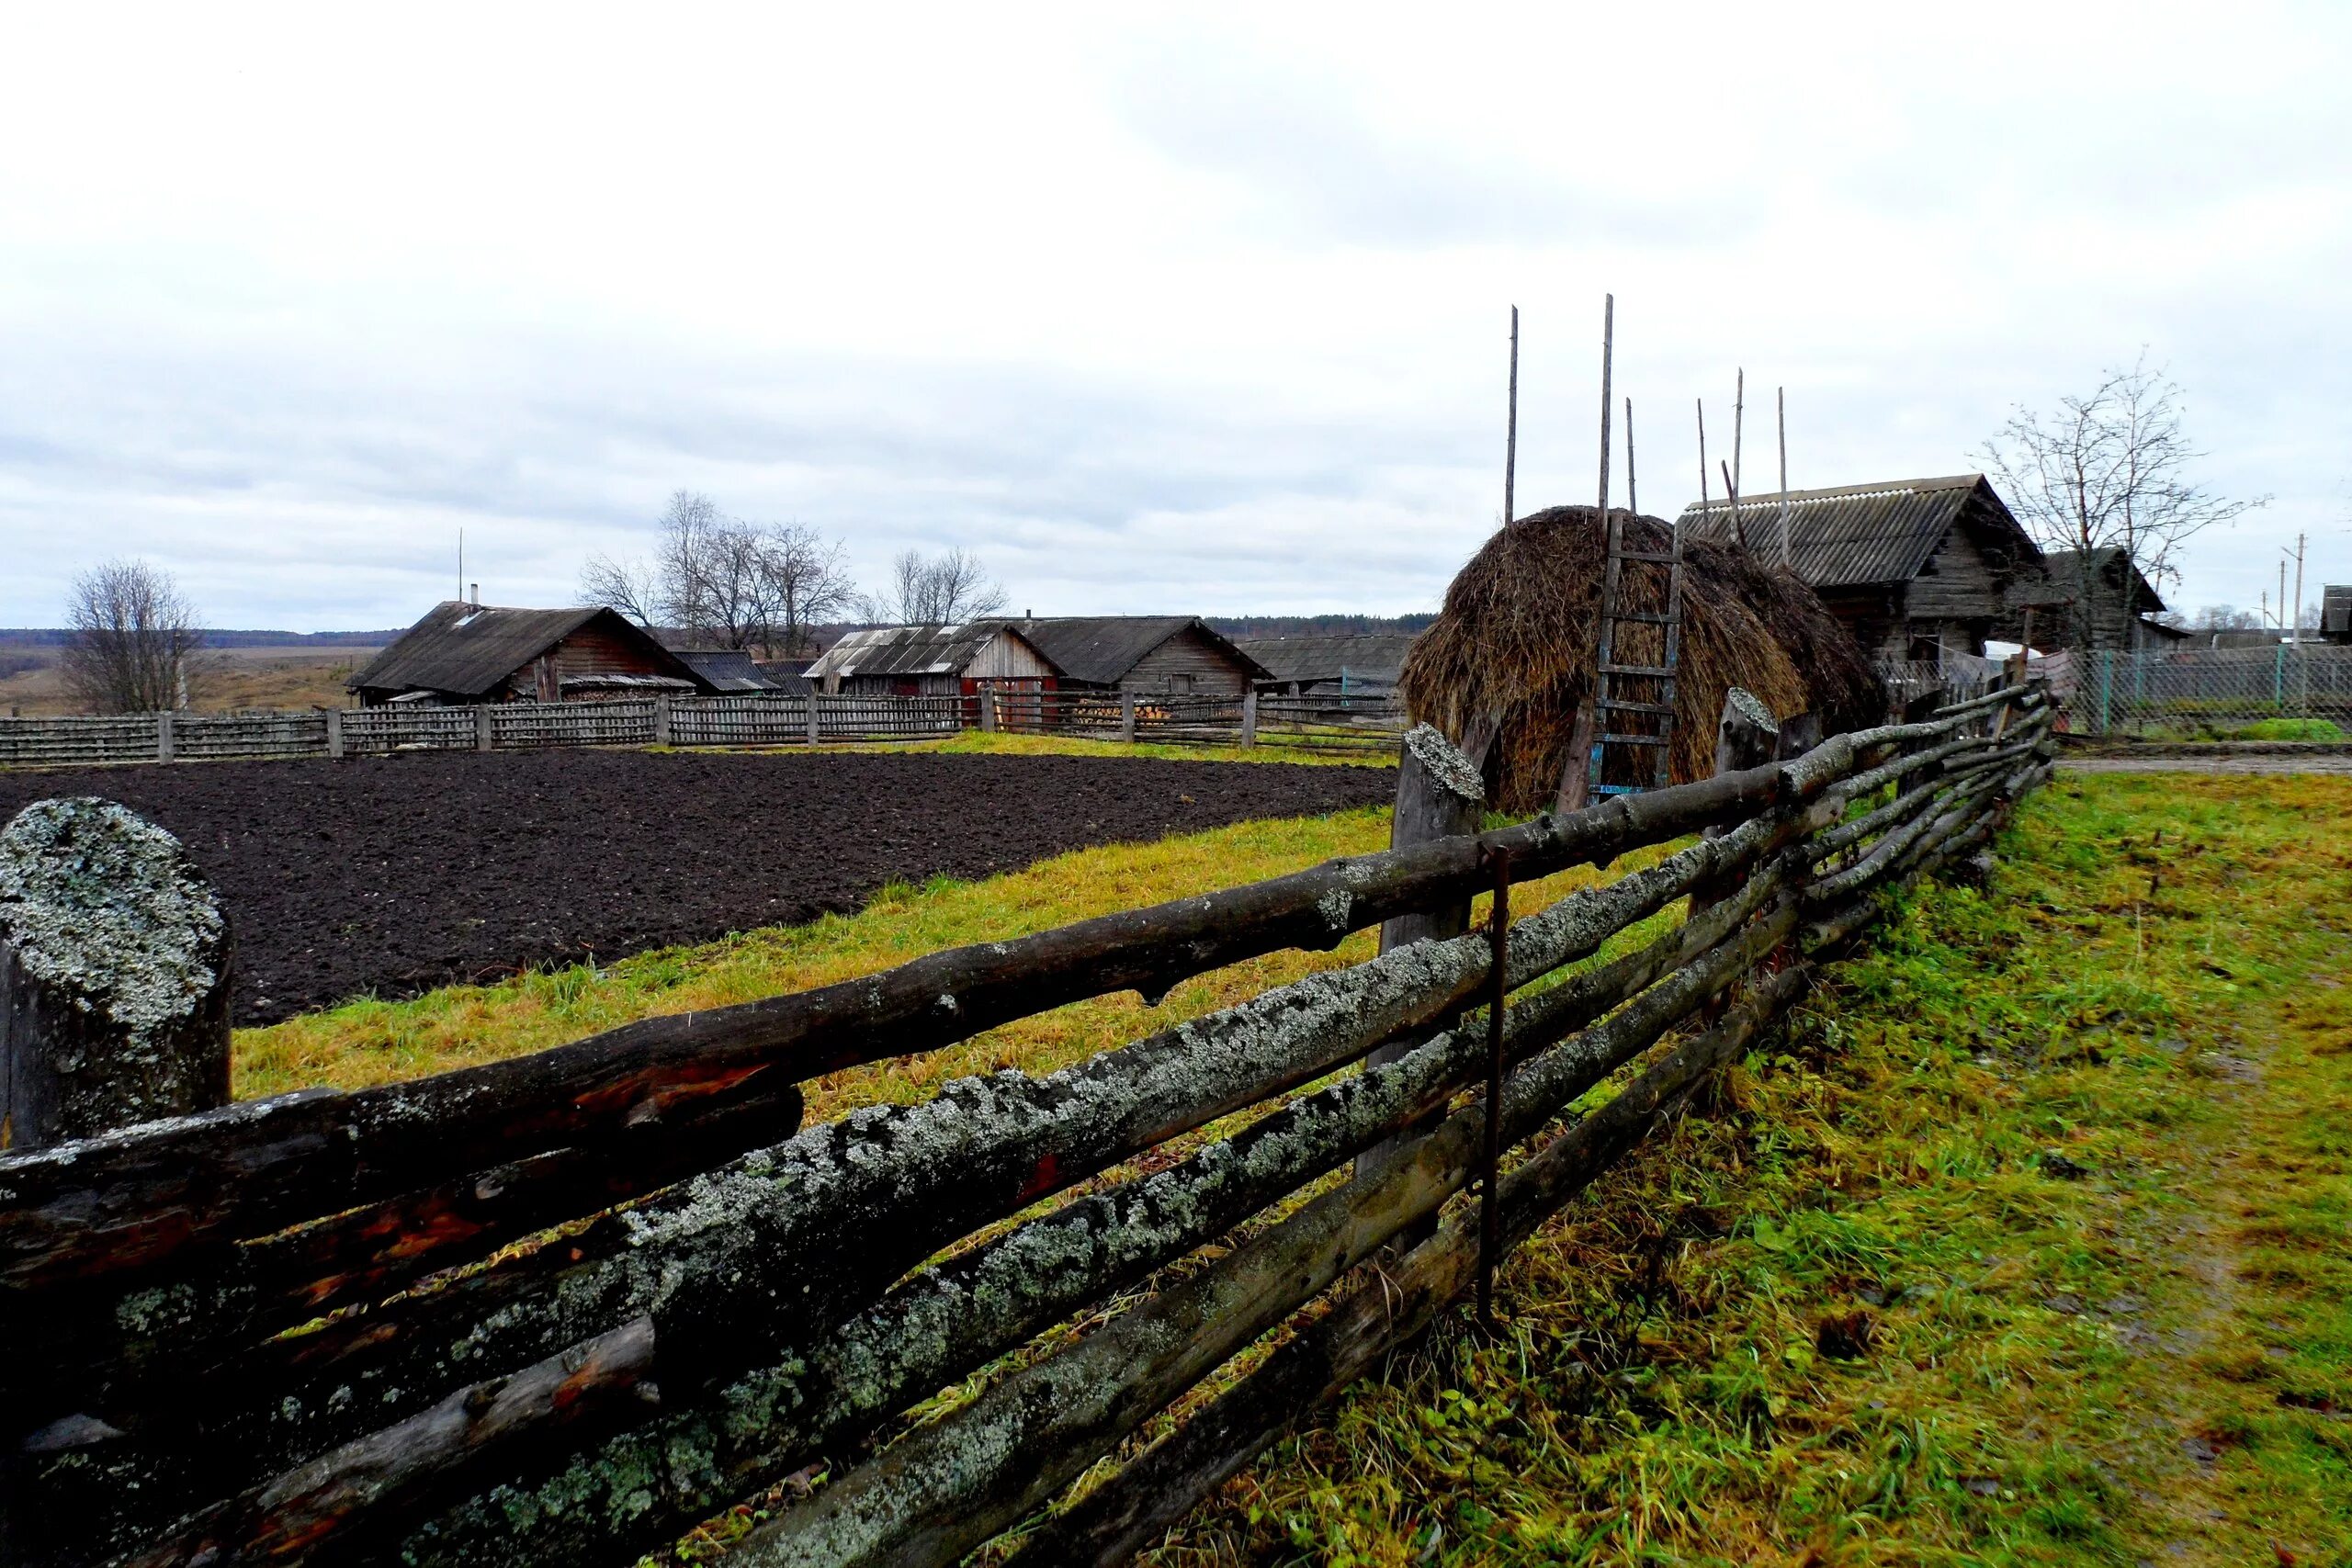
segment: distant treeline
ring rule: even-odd
[[[1433,612],[1390,616],[1334,614],[1306,615],[1255,615],[1203,617],[1213,629],[1228,637],[1256,637],[1386,634],[1415,634],[1428,627],[1437,616]]]
[[[392,628],[388,630],[302,633],[264,629],[207,629],[201,634],[206,647],[219,649],[266,647],[382,647],[407,628]],[[0,628],[0,648],[51,648],[64,646],[71,634],[67,628]]]

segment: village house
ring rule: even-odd
[[[1944,478],[1896,480],[1787,493],[1791,565],[1872,658],[1935,663],[1948,651],[1980,656],[2008,615],[2010,584],[2041,560],[2041,553],[1982,473]],[[1744,544],[1764,563],[1780,562],[1781,497],[1777,491],[1741,498],[1736,520],[1727,502],[1690,503],[1679,520],[1690,537]]]
[[[1059,671],[1023,632],[1001,621],[978,621],[950,626],[882,627],[849,632],[807,668],[804,675],[812,689],[829,694],[973,696],[985,689],[1010,692],[1053,690]]]
[[[1384,697],[1394,691],[1414,633],[1376,633],[1373,634],[1310,635],[1235,639],[1234,648],[1266,669],[1270,678],[1259,682],[1260,691],[1295,696]]]
[[[438,604],[345,682],[365,706],[406,704],[438,705],[607,698],[658,694],[695,694],[718,689],[648,631],[604,605],[534,610],[451,600]]]
[[[2121,547],[2106,547],[2090,552],[2050,551],[2038,565],[2019,570],[2007,591],[2007,612],[1993,634],[1998,640],[2028,646],[2038,651],[2081,648],[2137,652],[2170,648],[2188,640],[2191,634],[2152,619],[2167,607]]]
[[[1010,623],[1051,662],[1057,675],[1057,689],[1130,693],[1139,695],[1240,695],[1272,678],[1271,671],[1196,616],[1069,616]]]

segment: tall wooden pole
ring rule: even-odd
[[[1630,396],[1624,399],[1624,431],[1627,450],[1628,511],[1638,515],[1633,412]]]
[[[1780,480],[1780,525],[1781,565],[1785,569],[1791,568],[1792,561],[1792,551],[1786,457],[1784,388],[1776,388]]]
[[[1703,411],[1703,399],[1696,399],[1697,420],[1702,518],[1712,524],[1712,505],[1709,487],[1710,483],[1707,466]]]
[[[1519,359],[1519,309],[1513,304],[1511,314],[1505,489],[1504,525],[1507,528],[1515,517],[1515,479],[1517,377]]]
[[[1729,488],[1732,494],[1736,532],[1738,524],[1736,497],[1740,493],[1743,472],[1741,466],[1744,417],[1744,367],[1739,367],[1736,372],[1735,407],[1735,428],[1734,447],[1729,467]]]
[[[1736,541],[1743,549],[1747,547],[1739,509],[1740,497],[1735,470],[1727,461],[1718,459],[1726,488],[1727,502],[1733,522]]]
[[[1604,522],[1608,516],[1610,492],[1611,367],[1613,343],[1613,294],[1604,296],[1604,333],[1602,349],[1599,485],[1599,509]]]

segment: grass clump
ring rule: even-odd
[[[2024,813],[1989,891],[1932,887],[1899,906],[1871,948],[1838,966],[1780,1036],[1721,1084],[1715,1106],[1650,1143],[1512,1259],[1498,1288],[1505,1331],[1488,1342],[1453,1317],[1312,1430],[1285,1441],[1160,1545],[1158,1563],[2352,1563],[2352,784],[2328,779],[2106,777],[2060,783]]]

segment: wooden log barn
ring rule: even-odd
[[[438,604],[345,682],[364,707],[391,705],[460,705],[715,693],[718,689],[646,630],[605,606],[537,609],[481,605],[479,602],[447,601]]]
[[[1948,650],[1983,657],[1986,641],[2009,616],[2011,584],[2042,561],[2042,555],[1984,474],[1971,473],[1950,477],[1895,480],[1787,492],[1790,564],[1872,658],[1933,663]],[[1679,523],[1693,537],[1725,543],[1741,542],[1768,565],[1781,560],[1782,496],[1776,491],[1740,498],[1736,512],[1726,501],[1694,502],[1684,509]]]

